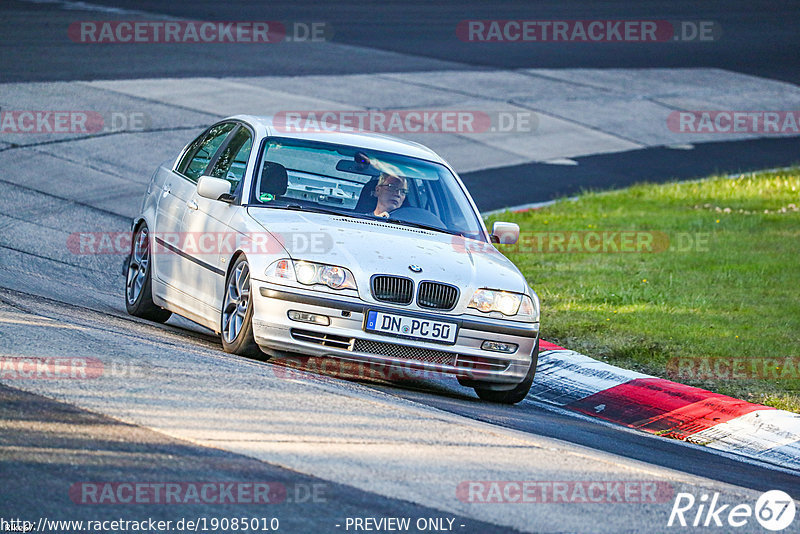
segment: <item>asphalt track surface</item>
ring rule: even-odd
[[[9,0],[3,3],[0,24],[0,82],[95,80],[198,77],[295,76],[455,70],[463,69],[484,70],[523,68],[714,68],[794,83],[800,82],[800,35],[788,21],[800,20],[800,3],[748,2],[593,2],[439,2],[382,2],[373,4],[356,2],[306,3],[107,1],[100,12],[80,9],[80,2]],[[646,180],[654,182],[693,178],[713,172],[731,173],[798,164],[799,137],[697,144],[691,152],[658,147],[613,154],[583,157],[575,169],[532,163],[461,173],[482,211],[512,206],[520,196],[545,201],[589,189],[607,189]],[[183,44],[93,46],[69,41],[60,29],[79,20],[120,20],[131,15],[137,20],[171,20],[180,19],[221,21],[254,20],[279,21],[288,28],[295,24],[324,23],[329,30],[330,42],[337,44],[298,42],[255,48],[238,44],[203,45]],[[477,43],[458,40],[455,29],[460,21],[473,19],[598,20],[626,20],[711,21],[722,30],[710,42],[606,43]],[[518,190],[517,175],[533,176]]]
[[[12,0],[4,3],[4,12],[13,12],[4,22],[3,81],[74,80],[171,76],[243,76],[366,73],[425,69],[424,60],[431,60],[427,68],[468,65],[477,68],[593,68],[714,67],[796,83],[800,81],[800,65],[797,60],[800,37],[793,23],[800,19],[800,4],[793,2],[712,1],[700,3],[688,1],[599,2],[583,1],[569,2],[453,1],[388,1],[376,3],[346,1],[331,3],[294,1],[261,3],[244,1],[161,2],[156,0],[109,0],[95,4],[184,19],[224,21],[249,20],[280,21],[286,23],[320,21],[333,27],[333,41],[375,51],[398,52],[407,56],[405,61],[378,54],[365,55],[353,48],[349,56],[338,56],[322,47],[306,50],[306,55],[286,54],[280,49],[263,51],[244,57],[238,54],[197,55],[192,45],[167,48],[160,47],[120,58],[119,50],[93,50],[62,39],[52,31],[60,20],[87,20],[77,11],[57,13],[57,2],[25,4]],[[585,43],[468,43],[455,38],[455,28],[460,21],[473,19],[594,20],[626,20],[713,21],[723,29],[720,38],[709,42],[639,43],[608,43],[587,47]],[[88,20],[107,20],[115,14],[110,12]],[[49,23],[41,24],[44,14]]]
[[[296,498],[265,512],[280,517],[283,532],[336,532],[346,517],[453,517],[461,532],[523,531],[665,531],[671,501],[650,507],[635,505],[546,505],[497,510],[488,505],[466,506],[453,498],[455,484],[468,479],[569,480],[649,479],[669,482],[677,491],[720,492],[730,502],[750,502],[761,490],[778,489],[800,496],[800,476],[688,445],[551,410],[528,400],[512,408],[482,403],[450,379],[394,384],[343,381],[336,378],[280,380],[279,362],[249,361],[223,354],[216,339],[189,322],[174,318],[165,326],[144,323],[125,315],[118,255],[78,257],[63,249],[68,233],[97,227],[124,231],[138,204],[146,175],[116,198],[93,197],[110,154],[89,152],[86,174],[66,154],[32,167],[12,157],[1,178],[7,193],[0,200],[0,346],[3,356],[89,355],[137,372],[90,383],[4,383],[0,388],[0,517],[92,519],[138,516],[150,517],[264,515],[241,505],[79,506],[67,496],[70,486],[79,481],[226,480],[282,482],[296,496],[319,483],[324,499]],[[323,20],[333,25],[336,42],[352,45],[349,50],[305,47],[231,59],[226,50],[201,54],[191,45],[130,51],[80,47],[54,35],[53,29],[88,16],[82,11],[64,10],[59,3],[26,3],[10,0],[2,5],[1,82],[177,77],[334,74],[527,67],[715,67],[798,83],[798,34],[787,21],[800,20],[797,4],[760,8],[754,3],[654,3],[618,4],[570,3],[511,4],[386,2],[376,6],[353,5],[214,3],[107,2],[103,5],[175,17],[211,20]],[[644,168],[648,179],[659,180],[789,164],[797,160],[797,138],[702,144],[690,152],[658,148],[578,158],[579,166],[525,165],[542,177],[525,195],[544,200],[585,189],[625,186]],[[585,46],[467,45],[452,39],[452,26],[466,18],[560,19],[637,18],[715,20],[732,39],[689,49],[686,44]],[[513,177],[521,169],[508,167],[468,173],[463,177],[484,210],[506,206],[517,193],[491,187],[501,176]],[[136,169],[136,154],[111,153]],[[168,133],[170,143],[191,136],[184,130]],[[67,186],[36,181],[57,174]],[[387,455],[371,458],[370,447],[387,447]],[[431,434],[438,432],[464,440],[457,444]],[[740,531],[760,531],[752,524]]]
[[[286,492],[268,513],[278,515],[281,529],[290,532],[317,532],[323,524],[332,528],[346,516],[395,517],[441,517],[440,511],[409,503],[381,497],[346,486],[303,475],[262,462],[211,448],[192,445],[137,426],[127,424],[39,396],[0,386],[0,418],[4,427],[15,429],[0,438],[0,445],[7,451],[15,451],[4,462],[14,459],[13,477],[5,480],[3,496],[3,517],[52,518],[63,517],[66,498],[78,465],[84,481],[94,482],[110,480],[187,481],[229,480],[256,483],[268,481],[281,484]],[[101,511],[84,509],[70,510],[68,517],[73,520],[109,520],[130,517],[130,509],[123,504],[104,507]],[[163,504],[147,508],[147,517],[159,521],[177,520],[174,505]],[[468,524],[470,532],[501,532],[506,530],[498,526],[458,517],[457,524]],[[209,511],[203,504],[183,506],[180,512],[189,518],[209,517]],[[215,517],[240,517],[242,506],[234,504],[215,506]],[[65,432],[53,432],[51,426],[70,429]],[[313,514],[308,513],[308,505],[313,505]]]

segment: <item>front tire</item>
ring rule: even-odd
[[[519,403],[527,397],[533,382],[538,360],[539,348],[539,341],[538,338],[532,353],[532,363],[524,379],[513,389],[505,391],[494,391],[476,386],[474,389],[479,398],[486,401],[511,405]]]
[[[265,359],[269,358],[259,349],[255,341],[252,328],[253,302],[251,291],[249,265],[246,258],[243,254],[235,261],[226,279],[225,292],[222,309],[220,334],[223,348],[228,353]]]
[[[149,232],[146,224],[141,224],[134,233],[132,241],[131,250],[126,269],[126,310],[131,315],[159,323],[163,323],[169,319],[172,313],[156,305],[152,299],[152,287],[151,276],[152,268]]]

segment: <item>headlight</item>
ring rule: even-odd
[[[468,306],[485,313],[496,311],[508,316],[513,316],[517,315],[527,317],[538,321],[538,305],[534,303],[530,296],[517,293],[503,291],[484,289],[479,289],[474,294]]]
[[[539,321],[539,302],[538,297],[534,292],[533,297],[524,295],[517,315],[525,317],[535,321]]]
[[[325,266],[319,273],[319,278],[321,282],[333,288],[341,288],[345,286],[348,280],[349,271],[343,268],[334,266]],[[352,275],[349,276],[352,280]]]
[[[297,281],[305,285],[313,285],[317,279],[317,265],[305,262],[295,264],[295,272],[297,277]]]
[[[294,270],[291,260],[283,259],[273,263],[267,268],[265,273],[269,279],[286,280],[296,281]]]
[[[294,262],[286,258],[275,262],[266,269],[267,278],[278,282],[288,280],[311,286],[316,285],[324,285],[333,289],[357,289],[354,277],[348,269],[342,267],[303,261]]]

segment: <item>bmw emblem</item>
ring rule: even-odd
[[[409,269],[413,272],[415,273],[419,273],[422,272],[422,268],[420,266],[416,265],[409,265]]]

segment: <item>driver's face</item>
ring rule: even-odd
[[[376,192],[379,202],[386,210],[390,211],[399,208],[405,199],[406,195],[406,186],[404,180],[390,175],[380,186],[376,187]]]

